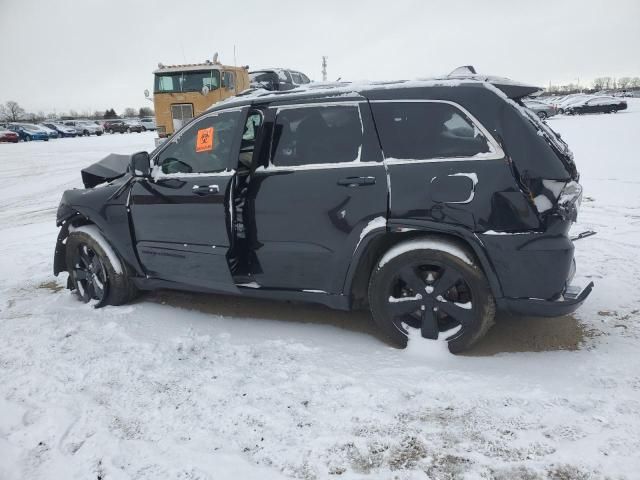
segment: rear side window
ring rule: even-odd
[[[363,129],[359,106],[355,105],[338,105],[324,106],[316,106],[285,109],[280,111],[276,119],[272,149],[272,164],[276,166],[299,166],[315,164],[328,164],[359,161],[363,138]]]
[[[472,157],[476,155],[492,152],[490,146],[485,136],[476,128],[472,122],[461,110],[450,104],[435,102],[373,102],[372,109],[386,159],[420,160],[440,158]]]

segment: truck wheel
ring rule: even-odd
[[[135,297],[138,292],[123,268],[122,262],[94,225],[83,230],[73,231],[69,234],[66,245],[66,262],[71,288],[84,303],[94,302],[95,309],[107,305],[120,305],[126,303]]]
[[[427,248],[418,248],[405,251],[401,248],[397,250],[398,254],[394,256],[395,247],[382,257],[371,276],[369,287],[369,302],[373,319],[393,344],[401,348],[406,347],[410,329],[419,329],[423,338],[437,339],[441,332],[448,332],[446,339],[451,353],[460,353],[475,344],[493,325],[495,314],[495,302],[483,273],[476,260],[465,254],[459,257],[450,253],[449,249],[439,249],[435,243]]]

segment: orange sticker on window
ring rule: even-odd
[[[198,130],[196,141],[196,152],[200,152],[209,151],[213,150],[214,138],[214,130],[213,126],[208,128]]]

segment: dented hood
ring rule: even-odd
[[[131,155],[111,154],[103,159],[81,170],[82,180],[85,188],[92,188],[102,183],[111,181],[122,176],[128,172],[131,158]]]

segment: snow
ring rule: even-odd
[[[102,232],[94,225],[85,225],[77,227],[69,226],[69,232],[83,232],[91,236],[100,246],[106,254],[112,266],[115,273],[119,275],[124,271],[121,263],[117,255],[109,243],[102,234]]]
[[[67,277],[52,277],[52,257],[56,238],[55,213],[62,190],[81,186],[80,170],[110,153],[128,153],[153,148],[154,134],[120,134],[0,145],[0,243],[0,479],[217,479],[444,479],[636,478],[640,465],[640,298],[635,287],[640,284],[640,171],[638,167],[640,104],[629,98],[629,110],[611,115],[557,116],[547,121],[570,145],[581,173],[584,197],[575,232],[593,228],[599,234],[576,243],[577,282],[596,281],[592,295],[574,316],[555,319],[501,318],[488,335],[468,356],[450,356],[444,340],[425,342],[413,331],[406,351],[395,350],[380,340],[365,312],[341,313],[321,307],[223,296],[165,292],[150,294],[127,306],[95,309],[79,302],[63,287]]]
[[[359,240],[355,250],[357,250],[358,246],[367,235],[372,231],[377,229],[386,228],[387,224],[386,217],[380,216],[373,219],[367,223],[360,234]]]
[[[382,257],[378,264],[378,268],[382,268],[386,263],[403,254],[416,249],[428,249],[439,250],[447,253],[462,260],[470,265],[474,263],[467,253],[455,244],[449,241],[441,239],[427,239],[421,238],[403,242],[396,245],[387,251]]]

